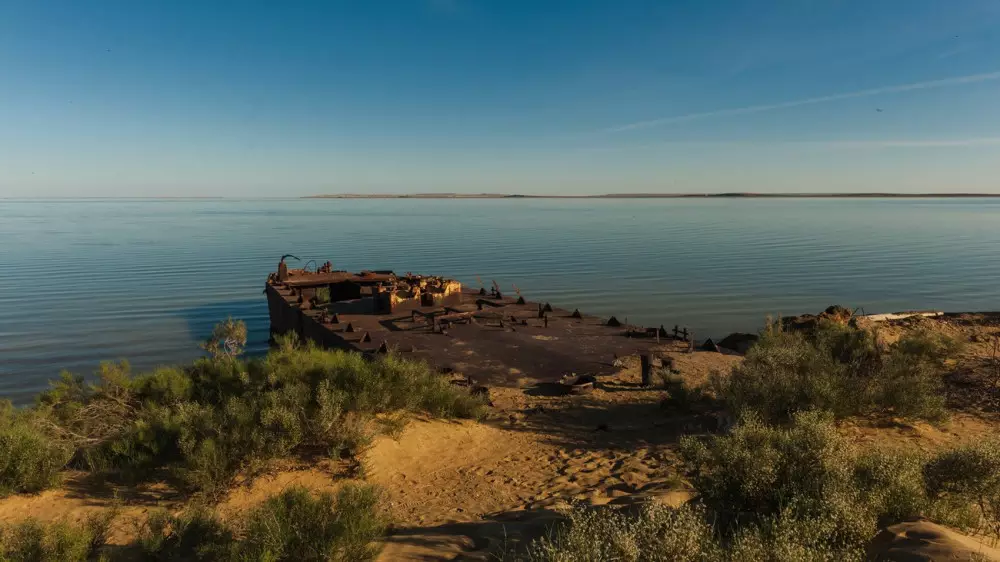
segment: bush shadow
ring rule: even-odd
[[[548,533],[552,526],[564,520],[565,516],[557,510],[543,509],[517,510],[496,513],[485,516],[479,521],[449,523],[425,527],[410,526],[393,528],[385,539],[381,559],[432,560],[487,560],[500,559],[501,553],[517,550]]]

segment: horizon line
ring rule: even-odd
[[[63,196],[37,197],[0,197],[0,201],[96,201],[137,200],[141,201],[186,200],[291,200],[316,199],[542,199],[626,199],[649,198],[1000,198],[1000,192],[958,192],[954,193],[932,192],[726,192],[633,192],[590,194],[477,193],[439,192],[416,192],[412,193],[343,193],[321,194],[280,197],[256,196]]]
[[[986,193],[967,192],[951,193],[930,192],[916,193],[894,192],[820,192],[814,193],[770,192],[716,192],[700,193],[696,192],[674,193],[650,192],[592,194],[569,194],[565,195],[516,193],[474,193],[429,192],[423,193],[373,194],[320,194],[303,196],[299,199],[320,199],[324,198],[339,199],[515,199],[604,199],[627,198],[814,198],[975,198],[980,197],[989,198],[1000,197],[1000,192]]]

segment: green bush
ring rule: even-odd
[[[667,395],[661,402],[661,407],[677,413],[689,413],[695,410],[699,405],[712,403],[710,399],[706,396],[702,387],[691,387],[683,377],[661,369],[657,374]],[[711,375],[713,379],[718,376],[718,372],[714,370]]]
[[[782,515],[742,526],[731,535],[722,535],[712,526],[710,513],[698,505],[686,505],[679,508],[651,505],[634,515],[609,510],[577,508],[570,513],[566,522],[555,526],[548,535],[535,541],[522,551],[508,551],[500,554],[498,559],[508,562],[575,562],[579,560],[612,560],[626,562],[709,562],[860,561],[864,559],[863,544],[832,544],[825,538],[831,535],[829,519],[799,517],[792,508]]]
[[[315,300],[317,304],[327,304],[331,301],[331,296],[329,287],[318,287],[315,292]]]
[[[562,562],[614,560],[619,561],[657,560],[683,562],[706,562],[721,559],[721,552],[711,525],[707,522],[704,510],[696,506],[673,509],[654,504],[646,506],[636,517],[613,511],[578,508],[571,511],[566,522],[556,526],[550,534],[531,544],[522,556],[515,552],[504,553],[504,559],[515,560],[523,559],[535,562]]]
[[[102,362],[96,375],[97,383],[87,383],[83,377],[63,372],[57,381],[50,382],[50,389],[40,394],[36,399],[36,411],[52,420],[63,433],[62,437],[78,442],[88,442],[99,441],[116,434],[131,419],[136,409],[130,387],[131,381],[131,368],[127,360],[118,362]]]
[[[164,511],[153,512],[142,528],[136,540],[137,545],[145,560],[164,561],[184,560],[199,561],[222,561],[231,559],[236,540],[233,531],[218,518],[214,513],[203,507],[197,507],[177,515],[172,515]]]
[[[241,346],[242,324],[231,319],[217,327],[207,346],[214,356],[201,359],[186,368],[167,367],[134,376],[127,362],[102,364],[94,384],[64,372],[40,397],[31,413],[54,439],[45,447],[37,446],[45,437],[25,424],[0,426],[0,439],[9,438],[15,446],[7,448],[9,472],[20,474],[14,479],[49,475],[23,458],[50,459],[56,472],[68,460],[54,457],[54,451],[73,450],[72,466],[98,473],[118,482],[134,483],[156,477],[172,476],[186,489],[214,496],[224,491],[238,473],[253,477],[271,460],[298,452],[324,450],[335,456],[357,452],[368,444],[379,425],[371,422],[376,415],[400,412],[422,412],[441,417],[477,417],[483,412],[484,401],[453,385],[427,365],[391,355],[369,360],[356,353],[323,350],[287,337],[263,359],[242,360],[236,356]],[[28,491],[32,486],[10,487],[13,491]],[[0,470],[4,460],[0,451]]]
[[[837,538],[837,526],[843,523],[836,518],[826,515],[815,517],[802,516],[794,507],[789,507],[780,514],[746,526],[738,530],[734,536],[725,539],[725,551],[721,560],[736,562],[782,562],[786,561],[833,562],[860,562],[865,559],[864,543],[847,541]]]
[[[573,511],[566,523],[556,526],[549,535],[530,544],[523,552],[505,553],[504,559],[540,561],[599,560],[659,561],[666,560],[756,561],[801,560],[833,561],[865,559],[865,546],[881,527],[915,517],[925,517],[963,529],[1000,538],[1000,443],[993,441],[962,447],[932,456],[871,450],[858,454],[836,430],[832,414],[812,411],[795,413],[788,425],[770,425],[753,414],[745,414],[728,434],[704,438],[682,437],[681,456],[698,495],[696,502],[675,510],[662,507],[649,508],[635,517],[605,509]]]
[[[836,431],[830,413],[800,412],[793,415],[790,425],[769,425],[753,414],[745,415],[728,434],[701,439],[686,437],[681,440],[681,455],[698,495],[696,502],[677,509],[653,506],[634,517],[606,509],[576,509],[567,521],[520,552],[505,553],[504,559],[540,561],[602,560],[654,561],[669,560],[754,561],[803,560],[832,561],[865,559],[865,546],[880,527],[921,515],[964,529],[1000,536],[1000,444],[993,442],[946,451],[930,458],[920,454],[888,453],[876,450],[858,454]]]
[[[212,560],[293,562],[336,561],[354,562],[373,559],[378,553],[376,542],[385,533],[385,523],[378,509],[378,496],[374,488],[346,486],[337,494],[313,494],[301,487],[292,487],[266,501],[251,511],[244,521],[230,525],[223,522],[213,513],[201,507],[179,515],[157,512],[150,518],[136,541],[147,560]]]
[[[944,507],[938,511],[938,517],[960,527],[984,527],[995,536],[1000,537],[1000,442],[988,441],[943,452],[934,457],[924,468],[924,475],[928,492]]]
[[[81,562],[100,559],[101,552],[107,542],[111,522],[117,514],[116,510],[109,511],[89,517],[82,526],[59,522],[45,524],[33,519],[28,519],[15,525],[0,527],[0,560],[15,562],[48,562],[52,561]]]
[[[838,435],[829,415],[816,412],[803,412],[795,415],[790,427],[771,426],[752,416],[745,417],[728,435],[713,437],[706,441],[688,437],[682,438],[681,452],[690,472],[691,480],[707,507],[715,513],[722,529],[728,531],[737,526],[750,514],[761,520],[776,517],[791,508],[797,517],[830,520],[838,523],[837,535],[829,540],[842,540],[838,535],[847,534],[854,540],[875,527],[876,521],[861,499],[853,481],[852,452]],[[854,528],[853,522],[860,522],[860,528]]]
[[[192,391],[192,378],[182,369],[175,367],[161,367],[151,373],[138,375],[132,382],[131,386],[137,400],[141,402],[149,402],[157,404],[174,404],[190,400]]]
[[[291,488],[268,500],[251,513],[243,530],[244,538],[237,547],[238,560],[306,561],[340,560],[350,562],[374,559],[378,552],[373,543],[382,536],[385,530],[385,522],[377,510],[378,496],[373,487],[346,486],[335,496],[328,494],[311,495],[305,488]]]
[[[860,409],[855,413],[889,412],[903,417],[919,419],[939,420],[947,416],[946,400],[940,371],[924,358],[900,353],[892,353],[881,363],[881,369],[876,378],[871,381],[872,401],[864,409]]]
[[[117,482],[132,484],[153,477],[166,465],[179,457],[179,446],[177,442],[184,419],[183,414],[191,404],[181,402],[176,408],[149,403],[136,410],[131,420],[123,421],[117,432],[94,442],[79,445],[77,451],[78,467],[95,473],[99,473]]]
[[[961,353],[965,347],[965,343],[958,339],[944,334],[927,329],[917,329],[907,333],[894,345],[902,354],[923,358],[939,364]]]
[[[230,316],[226,320],[215,325],[212,332],[202,344],[202,348],[212,356],[218,358],[222,357],[233,358],[242,354],[247,341],[247,325],[241,320],[235,320]]]
[[[40,491],[57,485],[61,479],[60,473],[68,461],[72,452],[69,448],[41,431],[30,412],[15,412],[8,402],[0,403],[0,498],[13,493],[31,493]]]
[[[870,450],[859,454],[837,432],[829,413],[798,412],[788,426],[768,425],[752,415],[745,417],[728,434],[707,439],[682,438],[681,452],[701,499],[716,515],[724,531],[746,522],[748,516],[769,533],[778,529],[776,521],[824,522],[829,532],[826,546],[856,545],[871,535],[878,526],[927,513],[931,503],[924,477],[926,459],[921,455]]]
[[[909,453],[901,453],[887,454],[881,451],[875,450],[862,453],[853,460],[853,485],[873,512],[877,514],[880,526],[914,517],[926,512],[930,505],[930,499],[927,494],[923,476],[923,470],[926,459],[921,455]]]
[[[290,488],[260,504],[243,519],[225,522],[205,506],[196,506],[178,514],[156,511],[150,514],[132,545],[113,553],[106,549],[111,524],[118,513],[117,507],[92,515],[80,526],[64,522],[44,523],[29,519],[15,525],[0,526],[0,560],[13,562],[90,561],[113,558],[170,561],[178,560],[232,562],[254,561],[289,562],[335,561],[354,562],[374,559],[378,552],[377,541],[385,534],[386,522],[380,510],[378,492],[372,487],[346,485],[336,494],[314,494],[301,487]]]
[[[874,332],[828,321],[821,321],[811,332],[783,331],[778,324],[770,325],[756,345],[748,351],[744,361],[734,369],[729,377],[717,379],[716,393],[734,413],[752,409],[769,421],[787,420],[797,411],[816,409],[828,410],[838,417],[869,414],[888,414],[927,419],[939,419],[945,415],[940,366],[943,357],[956,349],[941,343],[930,351],[927,345],[913,343],[927,340],[915,337],[890,347],[881,346]]]

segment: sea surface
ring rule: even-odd
[[[331,261],[337,269],[390,269],[452,276],[471,286],[496,280],[507,293],[516,285],[527,298],[647,325],[688,326],[699,338],[759,329],[768,315],[816,312],[835,302],[871,313],[911,309],[1000,310],[1000,199],[873,199],[357,200],[0,200],[0,396],[24,404],[62,370],[91,374],[102,360],[128,359],[136,369],[190,360],[200,355],[198,345],[216,322],[230,315],[248,322],[252,354],[265,351],[269,325],[262,286],[282,254],[291,253],[306,260]]]

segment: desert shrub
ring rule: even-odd
[[[175,408],[148,403],[136,412],[132,419],[124,423],[117,433],[99,440],[92,444],[81,445],[77,451],[79,467],[95,473],[100,473],[114,481],[131,484],[150,478],[168,463],[179,456],[178,437],[184,420],[183,413],[189,404],[182,403]]]
[[[0,560],[23,562],[47,562],[51,561],[82,562],[98,559],[108,539],[111,521],[117,514],[117,510],[108,510],[87,518],[83,525],[73,525],[65,522],[43,523],[33,519],[29,519],[14,525],[0,527]]]
[[[965,344],[961,340],[945,334],[924,328],[911,331],[903,335],[894,346],[903,354],[929,360],[939,364],[959,354],[964,350]]]
[[[483,410],[485,400],[451,384],[425,364],[390,355],[369,360],[356,353],[322,350],[287,337],[263,359],[242,360],[236,356],[242,343],[229,341],[245,335],[245,327],[231,319],[218,326],[206,347],[214,354],[183,368],[167,367],[134,376],[127,362],[102,364],[94,382],[65,373],[40,396],[31,414],[38,424],[12,426],[6,435],[24,446],[7,448],[9,470],[28,477],[47,475],[23,459],[29,454],[52,460],[54,472],[67,462],[51,456],[65,446],[74,451],[71,465],[123,483],[134,483],[154,477],[173,476],[185,489],[214,495],[226,489],[238,473],[253,476],[272,459],[304,450],[326,449],[331,455],[356,452],[368,444],[379,425],[371,422],[376,415],[400,412],[422,412],[441,417],[477,417]],[[44,440],[36,425],[53,438],[47,447],[35,446]],[[25,492],[33,486],[20,486]]]
[[[829,537],[836,536],[839,520],[828,516],[804,517],[793,507],[789,507],[777,516],[766,518],[738,530],[733,537],[727,539],[723,560],[737,562],[805,561],[812,562],[860,562],[865,559],[864,542],[831,541]]]
[[[923,351],[923,347],[904,343],[887,348],[879,344],[875,332],[823,320],[811,332],[782,330],[779,324],[771,324],[754,347],[749,350],[744,361],[734,369],[728,378],[718,379],[716,393],[734,413],[752,409],[769,421],[788,420],[796,411],[818,409],[831,411],[836,417],[880,413],[927,419],[940,419],[945,413],[939,364],[943,353],[951,353],[948,346],[938,347],[933,353]]]
[[[385,523],[377,508],[378,496],[374,488],[366,487],[344,486],[336,496],[329,494],[314,495],[304,488],[291,488],[265,502],[250,514],[243,530],[244,538],[235,549],[242,560],[309,561],[341,560],[346,561],[372,560],[379,552],[373,543],[384,534]]]
[[[635,517],[614,511],[577,508],[571,511],[566,522],[555,527],[551,533],[530,545],[524,554],[506,553],[505,559],[522,559],[534,562],[568,562],[580,560],[592,560],[705,562],[720,559],[721,551],[703,509],[697,506],[674,509],[658,505],[648,505]]]
[[[475,416],[484,408],[481,400],[450,384],[425,364],[402,360],[392,355],[372,361],[354,353],[321,350],[309,345],[302,347],[283,347],[273,351],[262,361],[245,363],[201,361],[194,370],[193,393],[202,405],[186,409],[178,440],[183,461],[178,473],[189,487],[204,491],[225,487],[236,472],[253,472],[269,459],[286,455],[301,447],[320,447],[338,455],[344,450],[355,452],[370,442],[372,427],[368,420],[375,414],[398,411],[423,411],[440,417]]]
[[[804,334],[797,332],[788,332],[772,329],[764,334],[755,346],[749,350],[743,363],[733,369],[730,377],[720,380],[723,386],[716,391],[734,413],[749,409],[757,411],[766,419],[777,419],[786,418],[796,411],[810,407],[826,409],[845,416],[849,411],[839,399],[840,368],[836,361],[807,340]]]
[[[661,402],[662,407],[674,412],[689,413],[699,405],[708,403],[709,399],[706,395],[703,387],[691,387],[683,377],[661,369],[657,374],[667,395]],[[712,379],[718,376],[717,372],[711,374]]]
[[[72,454],[71,449],[42,431],[31,412],[17,412],[11,407],[9,402],[0,403],[0,497],[15,493],[26,493],[37,492],[57,485],[60,480],[60,473]]]
[[[929,461],[923,471],[928,493],[938,501],[938,517],[960,527],[984,527],[995,536],[1000,537],[1000,442],[989,441],[954,449],[939,454]]]
[[[880,526],[917,516],[926,512],[929,506],[929,499],[924,485],[923,470],[926,459],[920,454],[899,452],[890,454],[877,450],[871,450],[858,455],[853,461],[853,485],[873,512],[878,515]]]
[[[113,522],[120,513],[120,504],[117,503],[109,509],[105,509],[91,514],[86,517],[83,524],[83,530],[90,539],[89,548],[89,555],[92,557],[100,552],[108,543],[111,536],[111,527]]]
[[[315,299],[316,303],[321,304],[326,304],[330,302],[331,296],[329,287],[318,287],[315,292]]]
[[[261,366],[271,379],[281,384],[308,383],[316,389],[325,381],[324,392],[334,394],[331,398],[345,410],[376,413],[397,410],[418,410],[442,417],[476,417],[482,410],[484,401],[457,389],[425,363],[407,360],[392,354],[371,361],[356,353],[321,350],[310,344],[293,348],[281,347],[269,354]]]
[[[946,398],[943,392],[943,384],[940,372],[933,364],[922,357],[895,352],[883,359],[879,373],[870,383],[870,389],[872,400],[866,409],[856,412],[861,413],[882,410],[889,410],[896,415],[912,418],[938,420],[946,416]]]
[[[754,415],[745,416],[729,434],[703,440],[683,438],[681,451],[700,498],[717,518],[720,530],[729,538],[731,548],[752,560],[751,552],[787,551],[791,559],[853,559],[859,557],[864,542],[872,536],[880,525],[923,513],[927,506],[922,474],[923,460],[917,456],[871,451],[858,455],[836,431],[831,414],[812,411],[796,413],[788,426],[767,425]]]
[[[301,487],[292,487],[268,499],[249,513],[244,521],[228,524],[206,508],[195,508],[177,515],[161,512],[153,513],[140,533],[136,542],[147,560],[253,560],[309,562],[314,561],[360,561],[373,559],[378,552],[376,542],[385,532],[385,522],[378,508],[378,494],[373,487],[344,486],[338,494],[313,494]]]
[[[829,519],[800,517],[790,508],[783,514],[743,526],[730,535],[719,534],[710,522],[710,513],[699,505],[686,505],[676,509],[652,504],[636,515],[608,510],[578,508],[570,513],[567,521],[554,527],[549,534],[535,541],[522,551],[513,550],[502,553],[499,558],[505,561],[551,562],[574,562],[578,560],[612,560],[634,562],[724,562],[817,561],[838,562],[864,559],[863,543],[831,544],[827,539],[835,522]]]
[[[212,512],[203,507],[195,507],[180,514],[172,515],[165,511],[156,511],[151,514],[141,529],[136,539],[136,543],[145,560],[168,561],[178,560],[211,561],[232,559],[231,554],[236,540],[233,531]]]
[[[797,413],[789,427],[772,426],[749,414],[727,435],[713,437],[705,441],[687,437],[682,439],[681,452],[690,472],[693,483],[705,503],[718,517],[722,527],[734,526],[742,514],[751,513],[761,517],[775,517],[792,504],[801,515],[815,516],[853,501],[851,451],[836,432],[830,415],[817,412]],[[849,496],[845,502],[840,496]]]
[[[577,510],[566,521],[519,553],[508,553],[503,559],[558,561],[581,560],[628,560],[641,561],[686,560],[752,561],[797,560],[836,561],[865,559],[865,546],[880,527],[917,516],[930,517],[940,522],[999,536],[1000,478],[1000,444],[988,443],[947,451],[930,458],[923,454],[893,453],[875,450],[858,453],[836,431],[831,413],[798,412],[787,425],[771,425],[752,414],[745,415],[728,434],[703,438],[682,438],[681,453],[699,502],[674,510],[660,506],[633,516],[605,509]]]
[[[242,353],[247,341],[247,326],[242,320],[235,320],[230,316],[226,320],[215,325],[212,332],[202,344],[202,348],[214,357],[236,357]]]
[[[159,367],[151,373],[138,375],[130,384],[137,400],[141,402],[150,402],[156,404],[173,404],[190,400],[192,392],[192,377],[181,368],[173,367]]]
[[[130,386],[131,368],[127,361],[115,362],[102,362],[95,376],[97,382],[87,383],[83,377],[62,372],[59,379],[50,383],[50,389],[40,394],[36,400],[36,410],[54,422],[57,430],[61,430],[59,437],[77,443],[95,442],[117,433],[136,411]]]
[[[302,441],[302,426],[299,407],[304,405],[304,400],[295,401],[294,391],[286,389],[262,394],[256,397],[230,398],[220,407],[192,404],[185,407],[178,439],[180,459],[175,472],[188,488],[211,493],[223,490],[237,473],[245,471],[252,475],[262,468],[268,460],[290,454]]]

